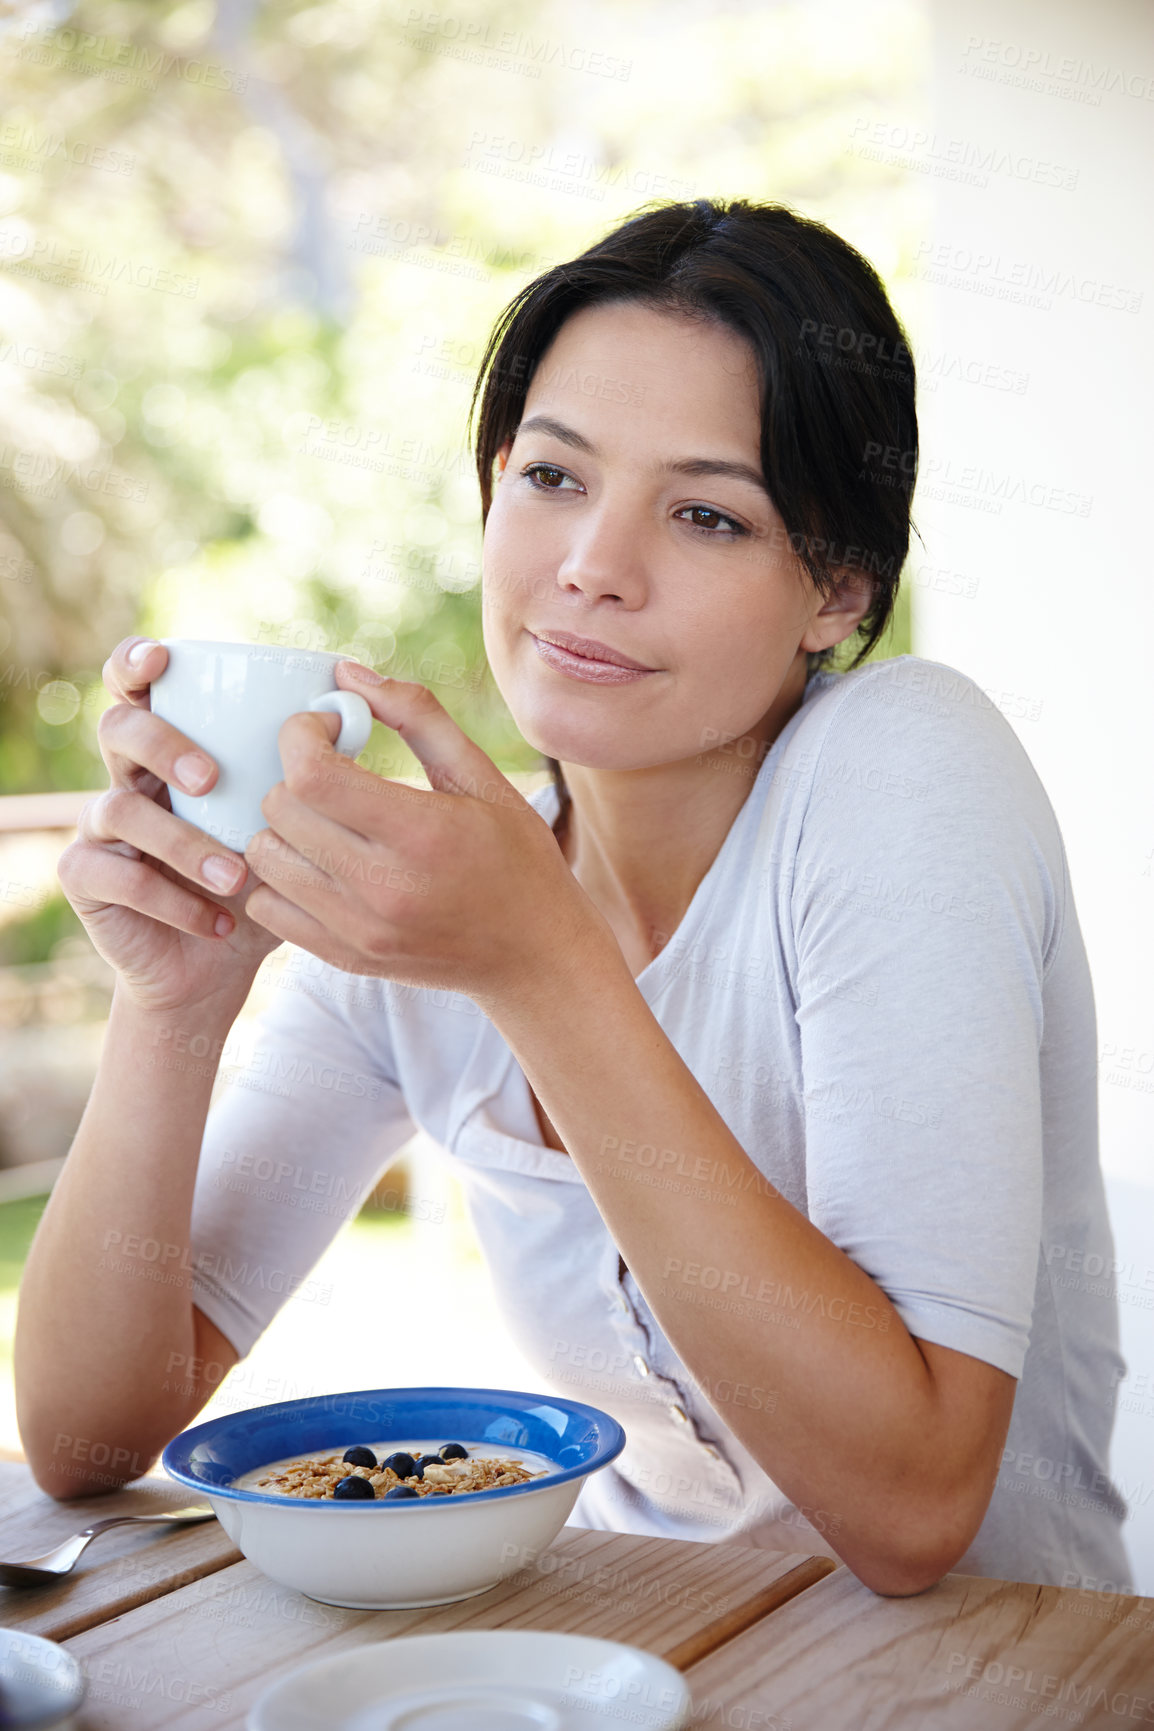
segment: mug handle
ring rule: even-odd
[[[336,690],[322,694],[308,704],[309,711],[336,713],[341,717],[341,729],[334,748],[337,752],[355,758],[366,747],[371,733],[373,714],[365,699],[360,694],[341,690]]]

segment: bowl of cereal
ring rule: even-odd
[[[167,1446],[161,1460],[170,1477],[210,1501],[222,1526],[245,1556],[272,1579],[322,1602],[354,1608],[395,1609],[446,1603],[480,1594],[519,1569],[558,1535],[586,1478],[618,1457],[626,1435],[615,1419],[591,1406],[554,1396],[486,1389],[410,1388],[361,1391],[288,1401],[223,1415],[184,1431]]]

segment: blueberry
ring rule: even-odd
[[[396,1500],[419,1497],[419,1493],[413,1488],[406,1484],[398,1484],[387,1491],[382,1500]]]
[[[443,1446],[440,1451],[440,1457],[442,1461],[446,1461],[467,1458],[467,1451],[460,1443],[451,1442]]]
[[[414,1475],[416,1463],[410,1454],[400,1451],[389,1455],[381,1463],[382,1469],[387,1468],[392,1470],[399,1479],[406,1479]]]
[[[372,1470],[377,1470],[377,1461],[375,1455],[366,1447],[362,1445],[355,1445],[346,1450],[342,1458],[342,1462],[355,1466],[366,1467]]]
[[[423,1476],[424,1468],[430,1465],[439,1465],[443,1464],[441,1457],[435,1454],[425,1454],[418,1458],[416,1465],[418,1472],[418,1476]]]
[[[333,1491],[334,1498],[341,1500],[372,1500],[375,1496],[374,1488],[368,1480],[357,1475],[351,1475],[338,1482]]]

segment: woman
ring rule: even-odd
[[[243,1163],[273,1153],[297,1186],[339,1183],[349,1214],[417,1123],[453,1153],[511,1330],[538,1368],[623,1419],[628,1453],[585,1488],[575,1522],[832,1553],[881,1594],[915,1594],[953,1568],[1026,1580],[1125,1576],[1107,1453],[1119,1364],[1113,1303],[1051,1283],[1049,1265],[1072,1244],[1109,1259],[1111,1244],[1097,1159],[1093,998],[1057,823],[1016,735],[965,674],[912,657],[859,666],[888,621],[907,544],[916,444],[913,364],[875,272],[837,236],[778,207],[698,202],[650,210],[522,290],[495,330],[478,383],[485,646],[495,679],[525,737],[551,761],[555,782],[526,803],[425,689],[344,662],[339,674],[418,754],[433,792],[411,792],[335,757],[328,717],[293,716],[280,733],[286,777],[263,803],[269,826],[232,862],[168,810],[164,781],[207,787],[216,769],[146,706],[165,651],[138,640],[113,653],[101,737],[112,788],[87,806],[60,881],[119,978],[99,1078],[26,1268],[16,1357],[22,1432],[39,1483],[63,1497],[133,1476],[198,1409],[334,1235],[341,1209],[302,1213],[291,1195],[229,1181]],[[282,938],[297,945],[250,1070],[205,1120],[215,1062],[165,1065],[166,1052],[220,1053],[262,957]],[[144,1242],[177,1271],[171,1284],[140,1277]],[[831,651],[857,633],[862,649],[848,674],[829,670]]]

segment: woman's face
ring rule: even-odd
[[[596,768],[624,770],[680,761],[748,732],[763,738],[777,731],[768,712],[779,698],[795,708],[804,687],[806,650],[824,648],[850,634],[866,605],[819,619],[823,604],[790,548],[785,527],[761,481],[758,386],[754,354],[744,339],[715,322],[622,303],[583,308],[562,326],[533,376],[516,436],[502,448],[484,540],[483,627],[486,652],[497,684],[525,740],[549,757]],[[602,645],[647,669],[629,676],[548,648],[547,640],[567,637]]]

